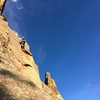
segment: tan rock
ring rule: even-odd
[[[63,100],[63,99],[58,90],[55,82],[51,77],[50,73],[48,72],[46,72],[45,77],[45,83],[49,88],[50,89],[51,89],[53,93],[51,94],[54,94],[56,98],[56,100]]]
[[[0,0],[0,15],[1,15],[4,9],[5,4],[6,0]]]
[[[63,100],[57,89],[56,85],[53,79],[51,78],[50,73],[46,73],[46,80],[47,82],[45,86],[45,84],[41,82],[39,74],[39,70],[37,64],[35,64],[35,62],[32,56],[22,50],[20,43],[20,39],[15,31],[11,30],[6,21],[4,21],[4,17],[2,16],[0,16],[0,100]],[[30,52],[28,43],[26,41],[25,46],[25,50],[28,52]],[[0,5],[1,5],[3,4],[4,0],[0,0]],[[0,6],[1,8],[2,6]]]
[[[38,68],[34,61],[33,57],[27,54],[22,51],[19,43],[19,39],[17,33],[13,31],[9,28],[7,23],[6,22],[1,19],[0,20],[2,20],[0,23],[0,58],[2,55],[2,57],[1,61],[2,59],[6,59],[6,62],[5,60],[3,60],[3,62],[5,61],[5,65],[6,64],[10,64],[8,65],[14,66],[13,71],[16,70],[15,73],[17,70],[17,74],[18,73],[25,78],[33,82],[40,88],[42,88],[41,81],[39,76],[39,72],[38,74],[37,71]],[[24,66],[25,64],[30,65],[32,66]],[[12,69],[8,67],[7,69],[9,70]],[[27,46],[28,48],[28,45]]]

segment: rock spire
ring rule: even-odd
[[[3,11],[5,6],[6,0],[0,0],[0,15],[2,15]]]

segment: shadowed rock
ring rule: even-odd
[[[0,0],[0,15],[2,15],[6,2],[6,0]]]
[[[7,70],[5,70],[1,69],[0,71],[0,75],[4,75],[3,76],[11,78],[17,81],[19,81],[25,84],[27,84],[33,87],[36,85],[33,83],[33,82],[25,80],[22,80],[21,78]]]
[[[12,96],[8,93],[7,92],[6,93],[7,89],[3,84],[0,84],[0,100],[13,100]]]
[[[51,89],[53,93],[57,96],[58,100],[62,100],[62,98],[59,92],[58,91],[55,81],[51,78],[51,74],[48,72],[46,72],[45,75],[45,84]]]

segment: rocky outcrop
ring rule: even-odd
[[[36,70],[38,69],[37,66],[34,61],[32,57],[33,56],[31,56],[27,54],[22,51],[19,43],[20,39],[18,37],[17,33],[11,30],[8,26],[7,22],[6,22],[1,19],[0,20],[0,61],[4,63],[3,64],[9,65],[5,67],[8,67],[4,69],[9,70],[11,71],[9,72],[13,71],[11,72],[17,72],[17,75],[22,76],[24,78],[29,80],[30,81],[34,82],[37,86],[41,88],[42,87],[38,71]],[[26,46],[27,48],[29,47],[26,42]],[[29,65],[31,66],[24,66],[25,64]],[[9,67],[10,66],[12,67]]]
[[[50,73],[48,72],[46,72],[45,77],[45,84],[50,88],[48,89],[52,90],[53,94],[55,94],[58,99],[59,97],[59,100],[62,100],[62,96],[60,94],[58,90],[55,82],[52,78]]]
[[[51,78],[50,73],[47,72],[46,75],[46,79],[44,84],[40,79],[40,77],[38,67],[33,58],[28,45],[26,41],[23,45],[23,49],[21,46],[21,43],[22,39],[18,37],[18,34],[14,31],[10,29],[7,22],[6,22],[4,17],[0,16],[0,100],[63,100],[63,99],[58,91],[55,83],[53,79]],[[4,4],[4,0],[0,0],[0,8],[1,7],[2,7],[1,5]],[[0,11],[2,11],[1,8]]]
[[[6,1],[7,0],[0,0],[0,15],[1,15],[4,9],[4,8]]]

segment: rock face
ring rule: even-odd
[[[17,33],[9,28],[8,24],[5,20],[4,22],[4,17],[0,16],[0,100],[63,100],[63,99],[58,91],[55,83],[53,79],[51,78],[50,73],[47,72],[46,75],[46,80],[44,84],[40,79],[38,67],[35,63],[35,62],[29,50],[29,47],[26,41],[25,46],[24,44],[25,48],[23,51],[20,44],[21,38],[19,38]],[[1,1],[5,2],[3,1],[5,0],[0,0],[0,7],[2,7],[1,5]]]
[[[4,7],[6,0],[0,0],[0,16],[2,14]]]
[[[54,95],[55,93],[56,97],[57,97],[61,100],[62,100],[62,98],[58,90],[55,82],[51,77],[50,73],[48,72],[46,72],[45,77],[45,83],[52,91]]]

